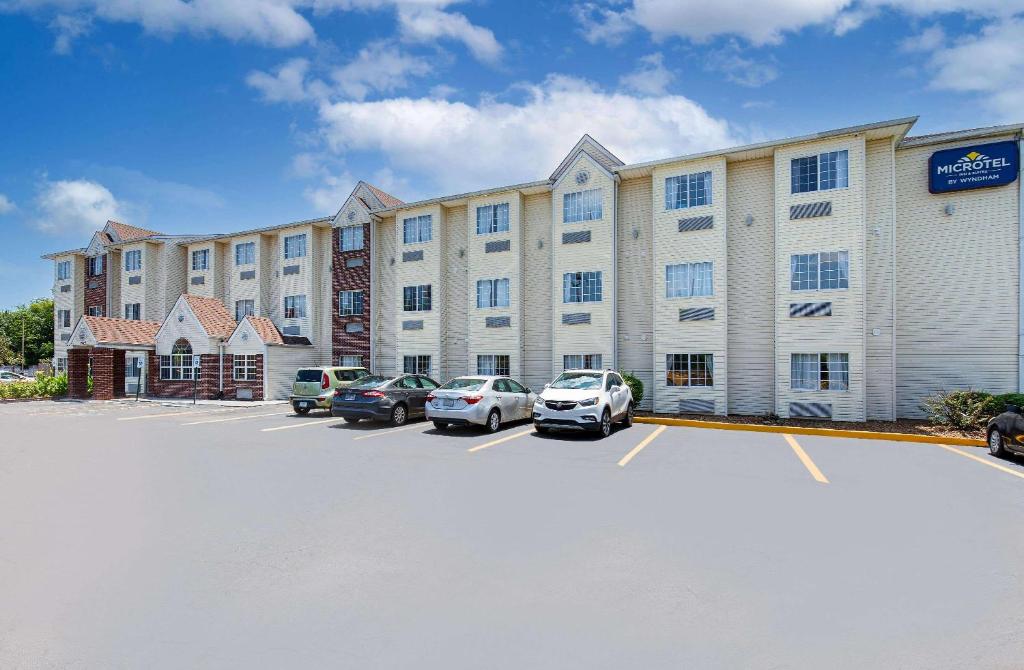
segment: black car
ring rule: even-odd
[[[411,418],[424,416],[427,395],[440,386],[435,380],[422,375],[405,374],[395,377],[372,376],[364,377],[335,395],[332,403],[331,412],[333,416],[342,417],[346,422],[355,423],[362,419],[388,421],[397,426],[403,425]]]
[[[1006,411],[990,420],[987,426],[987,439],[989,450],[993,456],[1003,456],[1009,453],[1024,454],[1024,418],[1019,407],[1009,404]]]

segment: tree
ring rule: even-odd
[[[13,353],[14,360],[27,366],[35,365],[41,361],[48,360],[53,356],[54,323],[55,323],[53,299],[44,298],[36,300],[27,305],[22,305],[12,310],[0,311],[0,339],[6,339],[7,345]],[[24,328],[24,342],[25,362],[21,361],[23,330]]]
[[[5,366],[14,365],[18,360],[18,356],[16,355],[11,347],[11,343],[5,334],[0,333],[0,366]]]

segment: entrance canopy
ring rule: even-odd
[[[141,321],[92,316],[82,316],[72,332],[68,344],[68,348],[89,348],[98,347],[136,351],[141,350],[151,350],[155,348],[156,336],[161,324],[155,321]]]

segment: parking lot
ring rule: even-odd
[[[530,424],[511,425],[492,436],[471,428],[440,431],[422,420],[396,430],[378,423],[350,425],[321,413],[295,417],[286,405],[235,408],[56,402],[0,405],[0,668],[131,668],[318,667],[387,668],[1020,668],[1024,652],[1024,460],[998,460],[977,448],[639,425],[602,440],[580,435],[537,435]]]

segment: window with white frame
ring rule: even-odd
[[[713,355],[709,353],[688,354],[666,354],[666,385],[672,387],[714,387],[713,374],[714,370]]]
[[[103,274],[103,255],[96,255],[98,256],[88,257],[87,262],[88,274],[91,276],[98,276]]]
[[[201,271],[209,269],[209,249],[203,249],[201,250],[194,250],[191,255],[192,259],[191,266],[193,271]]]
[[[245,299],[235,301],[235,320],[239,322],[243,320],[247,316],[251,316],[255,315],[255,303],[253,299]]]
[[[414,217],[403,219],[403,243],[410,244],[428,242],[432,240],[432,215],[423,215]]]
[[[341,355],[338,360],[338,365],[341,367],[363,367],[363,355]]]
[[[237,381],[258,381],[259,377],[258,358],[258,354],[235,354],[233,360],[233,379]]]
[[[54,360],[54,369],[56,374],[62,374],[67,372],[67,357],[56,357]]]
[[[104,317],[104,308],[101,306],[89,306],[86,313],[90,316],[99,317]]]
[[[364,298],[362,290],[339,291],[339,315],[343,316],[362,315],[364,312]]]
[[[339,247],[341,251],[361,250],[364,246],[364,229],[362,225],[354,225],[352,226],[344,226],[339,229]]]
[[[665,210],[688,208],[712,204],[712,171],[707,171],[698,173],[673,176],[665,179]]]
[[[571,303],[601,302],[603,300],[602,273],[598,272],[587,272],[565,273],[563,277],[563,303]]]
[[[570,223],[602,219],[603,213],[603,193],[601,188],[569,193],[563,195],[563,223]]]
[[[602,354],[573,354],[563,356],[563,370],[578,369],[588,369],[597,370],[602,369]]]
[[[791,193],[799,193],[848,187],[848,150],[840,150],[811,156],[795,158],[791,160]]]
[[[807,254],[796,254],[791,256],[791,291],[848,289],[849,285],[849,266],[848,251],[836,251],[834,252],[819,252]]]
[[[510,355],[497,355],[490,354],[486,355],[477,355],[477,375],[506,376],[510,375]]]
[[[306,234],[304,233],[284,237],[283,241],[284,253],[284,259],[290,259],[300,258],[306,256]]]
[[[235,265],[238,266],[255,264],[255,242],[247,242],[243,243],[235,244]]]
[[[849,389],[849,353],[793,353],[791,357],[791,390],[820,391],[845,391]]]
[[[138,271],[142,269],[142,250],[131,250],[124,253],[124,265],[125,271]]]
[[[431,285],[420,285],[418,286],[408,286],[403,288],[403,311],[431,311]]]
[[[289,319],[297,319],[306,318],[307,314],[306,309],[306,295],[297,295],[295,296],[286,296],[284,299],[284,318]]]
[[[61,261],[56,264],[56,274],[57,280],[69,280],[71,273],[71,261]]]
[[[710,296],[714,295],[713,278],[713,262],[698,262],[672,265],[666,266],[666,298]]]
[[[476,289],[477,295],[477,308],[508,307],[510,303],[509,290],[509,279],[486,279],[477,281]]]
[[[57,328],[71,328],[71,310],[67,309],[61,309],[56,311]]]
[[[478,235],[509,231],[509,203],[503,203],[478,207],[476,210],[476,231]]]
[[[431,356],[427,355],[405,355],[403,358],[403,372],[407,374],[430,375]]]
[[[141,303],[126,303],[124,306],[124,318],[127,320],[141,320]]]
[[[170,355],[160,355],[160,380],[193,380],[192,357],[193,351],[189,341],[181,339],[173,345]],[[199,379],[199,370],[195,369],[196,378]]]

